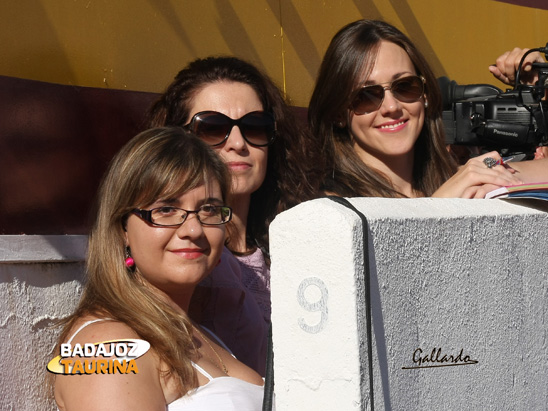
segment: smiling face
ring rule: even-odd
[[[212,147],[220,156],[227,165],[232,175],[232,192],[234,196],[249,196],[260,187],[266,176],[268,147],[258,147],[252,146],[245,141],[239,128],[234,125],[227,140],[221,145]],[[263,110],[262,104],[256,92],[247,84],[235,82],[222,81],[206,85],[194,98],[192,103],[187,124],[196,113],[203,111],[216,111],[224,114],[233,119],[238,119],[250,112]]]
[[[218,262],[222,252],[225,235],[225,225],[207,226],[202,226],[195,214],[190,214],[182,225],[178,227],[159,227],[150,225],[132,213],[127,220],[126,231],[126,244],[130,247],[132,256],[140,273],[148,282],[180,303],[181,298],[190,300],[195,285],[211,272]],[[141,208],[150,209],[166,205],[173,206],[187,210],[196,210],[203,204],[224,205],[219,182],[213,182],[190,190],[177,198],[169,199],[155,202]]]
[[[391,163],[405,159],[412,161],[413,155],[413,148],[422,129],[425,115],[424,104],[424,98],[412,103],[404,103],[396,99],[389,90],[385,90],[384,100],[378,110],[358,116],[349,110],[348,119],[350,131],[354,139],[354,148],[359,156],[366,164],[379,169],[390,168]],[[417,75],[411,60],[405,50],[392,42],[382,41],[379,47],[375,64],[367,81],[360,83],[360,86],[367,85],[381,84],[387,87],[393,80],[412,75]]]

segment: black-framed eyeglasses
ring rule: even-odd
[[[165,206],[154,208],[149,210],[141,209],[133,209],[131,212],[150,224],[155,226],[176,227],[182,225],[190,214],[195,214],[199,222],[205,226],[226,224],[231,220],[232,214],[232,209],[228,206],[222,206],[207,204],[203,204],[198,210],[187,210],[171,206]]]
[[[276,123],[274,117],[270,113],[262,111],[254,111],[246,114],[238,119],[233,119],[220,112],[214,111],[203,111],[194,115],[189,123],[183,127],[194,133],[209,145],[214,146],[220,145],[227,140],[234,126],[238,126],[243,137],[246,142],[253,146],[261,147],[266,146],[272,143],[276,134]]]
[[[365,86],[357,90],[349,108],[357,115],[361,115],[378,110],[381,106],[384,99],[386,90],[390,90],[394,97],[398,100],[405,103],[410,103],[418,101],[423,96],[424,92],[425,79],[421,76],[408,76],[394,80],[390,83],[388,83]]]

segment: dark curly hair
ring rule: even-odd
[[[248,85],[256,92],[263,106],[263,110],[273,114],[277,124],[277,134],[275,140],[269,147],[266,177],[260,188],[252,194],[247,222],[246,242],[249,248],[260,247],[264,250],[268,250],[268,227],[276,214],[317,195],[319,183],[319,162],[311,159],[305,145],[307,141],[307,128],[297,120],[294,110],[286,102],[280,91],[271,79],[251,64],[238,58],[220,56],[195,60],[182,69],[160,97],[152,106],[149,112],[148,122],[150,127],[167,126],[182,126],[188,123],[193,100],[204,87],[215,82],[236,82]]]

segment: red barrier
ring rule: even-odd
[[[110,160],[123,144],[145,128],[144,121],[146,111],[159,94],[153,93],[62,85],[10,77],[0,76],[0,234],[88,234],[94,200],[99,182]],[[306,122],[306,108],[294,107],[299,121]]]
[[[99,181],[110,159],[123,144],[143,128],[143,118],[152,101],[157,98],[157,94],[140,92],[71,86],[0,76],[0,234],[86,234],[89,227],[89,216]]]

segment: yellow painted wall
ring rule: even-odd
[[[483,82],[494,83],[486,68],[499,54],[513,47],[539,47],[548,43],[548,10],[512,5],[493,0],[128,0],[3,0],[0,5],[0,74],[65,84],[161,92],[180,68],[195,58],[221,54],[233,54],[246,59],[262,68],[289,94],[294,104],[303,106],[307,105],[322,56],[331,38],[340,27],[359,18],[381,18],[396,25],[414,40],[429,60],[437,76],[446,75],[462,84]]]

